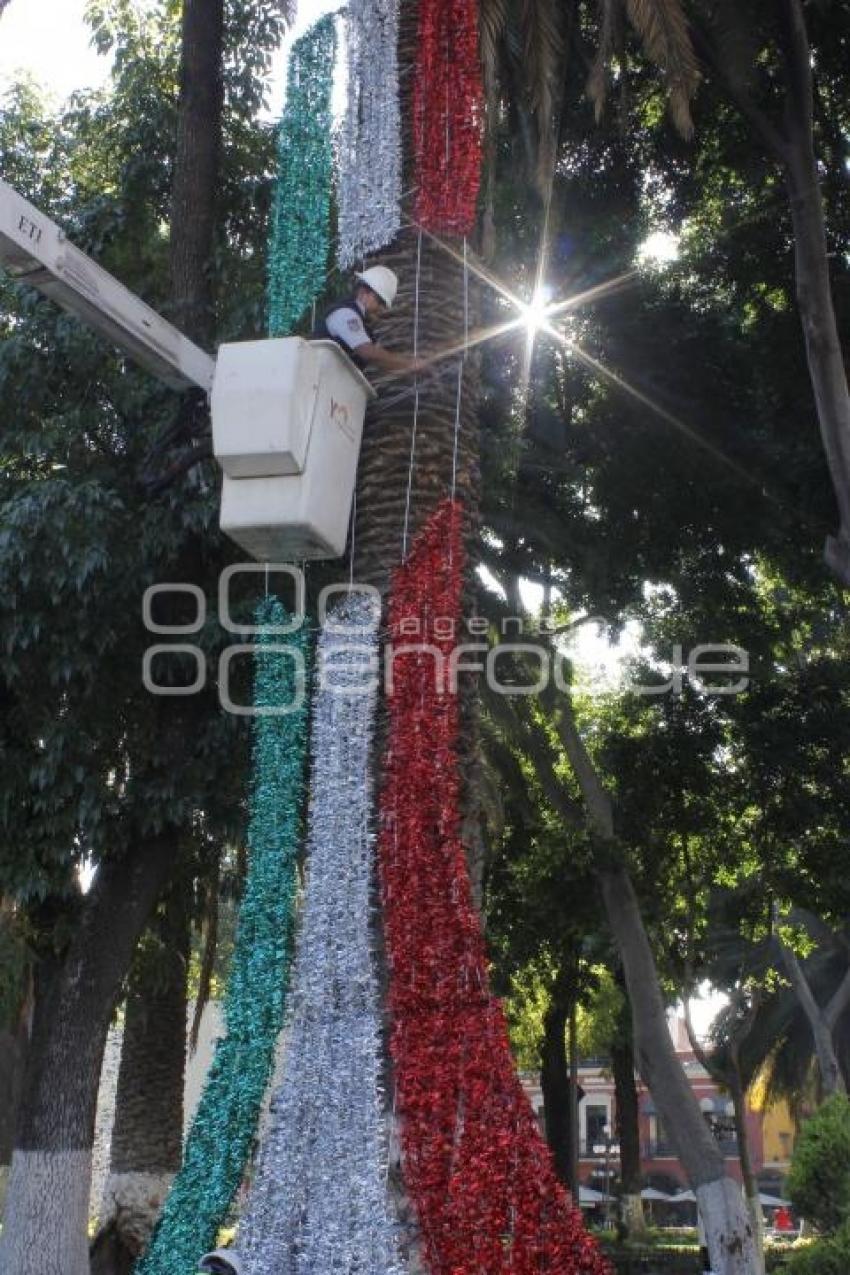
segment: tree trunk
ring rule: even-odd
[[[0,1031],[0,1218],[2,1218],[10,1163],[13,1154],[15,1123],[20,1101],[25,1071],[28,1032],[22,1021],[16,1030],[6,1029]]]
[[[557,696],[550,689],[540,700],[551,716],[584,799],[588,821],[597,845],[598,875],[608,922],[622,963],[632,1013],[634,1045],[640,1071],[664,1120],[697,1201],[705,1226],[713,1268],[718,1275],[757,1275],[759,1269],[751,1225],[737,1183],[725,1173],[725,1164],[714,1139],[706,1125],[683,1068],[673,1048],[656,966],[629,874],[618,862],[620,855],[615,839],[613,806],[579,734],[567,697]]]
[[[556,1171],[562,1182],[569,1186],[571,1163],[570,1090],[566,1048],[566,1030],[569,1012],[565,998],[556,991],[544,1017],[544,1034],[542,1054],[541,1085],[544,1102],[546,1139],[552,1153]]]
[[[652,1094],[695,1195],[705,1228],[713,1270],[720,1275],[757,1275],[759,1268],[752,1227],[737,1183],[725,1173],[725,1163],[716,1142],[706,1124],[688,1080],[673,1048],[657,972],[634,890],[628,875],[623,868],[609,867],[599,875],[608,919],[619,950],[632,1007],[634,1039],[640,1071]]]
[[[578,1204],[580,1191],[579,1158],[579,1078],[578,1037],[578,1003],[574,1000],[570,1011],[568,1027],[569,1035],[569,1059],[570,1081],[569,1097],[570,1105],[570,1162],[568,1183],[574,1199]]]
[[[732,1097],[740,1163],[745,1196],[753,1229],[755,1245],[760,1272],[764,1272],[764,1238],[763,1215],[759,1198],[759,1187],[753,1172],[746,1115],[747,1111],[744,1086],[740,1064],[741,1047],[752,1028],[756,1007],[754,1001],[746,1018],[733,1029],[728,1040],[729,1063],[725,1068],[715,1066],[710,1056],[698,1040],[692,1024],[689,1002],[686,995],[684,1003],[686,1028],[693,1052],[698,1062],[718,1085],[728,1089]]]
[[[104,1194],[105,1210],[99,1233],[92,1247],[92,1275],[112,1275],[116,1267],[131,1266],[147,1243],[165,1197],[182,1158],[183,1101],[187,1026],[187,969],[189,950],[189,900],[186,885],[178,882],[149,933],[149,943],[142,943],[127,1000],[111,1147],[109,1179]]]
[[[44,957],[37,971],[35,1010],[28,1069],[8,1187],[4,1228],[0,1242],[0,1268],[16,1275],[89,1275],[87,1227],[96,1098],[106,1033],[136,942],[173,864],[173,846],[163,837],[139,847],[120,863],[101,865],[65,957]],[[204,341],[213,331],[211,263],[220,146],[222,97],[223,0],[184,0],[180,106],[172,206],[171,255],[173,318],[189,335]]]
[[[28,1033],[27,1029],[28,1005],[16,1023],[0,1030],[0,1170],[9,1164],[14,1146],[15,1116],[19,1104],[24,1075]],[[0,1210],[3,1202],[0,1198]]]
[[[842,350],[831,293],[824,213],[810,131],[807,136],[798,136],[789,146],[786,175],[794,233],[797,300],[803,328],[808,365],[815,399],[822,440],[839,510],[840,534],[827,540],[826,561],[845,586],[850,585],[850,396]]]
[[[173,843],[163,837],[141,844],[121,861],[100,866],[65,956],[44,956],[36,968],[34,1018],[0,1246],[0,1269],[18,1275],[89,1275],[87,1232],[93,1136],[99,1078],[107,1031],[135,945],[173,862]]]
[[[763,1213],[759,1195],[759,1186],[753,1170],[746,1116],[747,1109],[744,1089],[736,1063],[734,1076],[729,1087],[734,1107],[734,1116],[745,1196],[752,1224],[760,1272],[764,1272],[764,1234]]]
[[[223,99],[223,60],[224,0],[185,0],[183,5],[179,112],[171,212],[170,266],[173,322],[195,341],[208,345],[215,331],[212,266],[220,160]]]
[[[637,1239],[644,1235],[646,1230],[641,1197],[641,1176],[638,1093],[635,1081],[635,1065],[627,1001],[620,1026],[622,1034],[612,1047],[612,1066],[615,1090],[616,1122],[616,1134],[620,1149],[621,1180],[620,1225],[624,1238]]]
[[[812,1033],[820,1080],[821,1095],[825,1099],[833,1094],[847,1092],[844,1077],[839,1063],[834,1036],[835,1027],[846,1005],[850,989],[850,970],[827,1006],[823,1008],[818,1004],[802,966],[794,951],[779,938],[779,945],[784,964],[796,996],[804,1012]]]
[[[451,494],[453,474],[456,498],[463,503],[465,537],[472,549],[478,526],[479,474],[477,454],[478,360],[474,352],[460,362],[465,326],[463,244],[450,240],[439,243],[409,226],[375,259],[395,270],[400,284],[394,306],[378,322],[378,337],[388,348],[422,355],[457,344],[458,357],[439,362],[432,373],[391,377],[379,386],[379,397],[367,412],[358,471],[351,568],[354,582],[374,585],[383,595],[389,591],[393,571],[400,565],[415,536],[437,506]],[[399,65],[409,71],[400,77],[404,189],[414,186],[412,159],[412,72],[417,44],[418,4],[407,0],[400,6]],[[461,680],[461,767],[463,827],[467,836],[475,821],[474,798],[478,751],[475,696],[466,677]],[[404,1186],[400,1164],[400,1139],[392,1128],[389,1183],[404,1240],[402,1254],[411,1275],[423,1269],[415,1218]],[[385,1055],[385,1090],[390,1104],[393,1089],[389,1057]],[[477,295],[470,276],[470,321],[474,327]],[[474,560],[470,555],[468,581],[471,598]],[[480,880],[480,862],[472,862],[473,881]]]

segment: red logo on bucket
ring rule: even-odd
[[[330,407],[330,414],[332,422],[338,426],[346,435],[350,439],[354,439],[354,432],[351,426],[349,409],[345,404],[338,402],[332,396]]]

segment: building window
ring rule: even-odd
[[[586,1133],[587,1153],[593,1154],[594,1145],[603,1145],[608,1125],[608,1111],[605,1105],[589,1105],[586,1109]]]

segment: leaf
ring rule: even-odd
[[[622,0],[600,0],[601,8],[601,24],[598,50],[589,74],[586,86],[586,92],[594,107],[595,118],[599,123],[607,95],[607,66],[617,46],[617,32],[622,20]]]
[[[694,133],[690,105],[700,79],[699,67],[681,0],[627,0],[627,10],[630,21],[641,38],[646,54],[662,70],[667,85],[671,113],[675,127],[683,137],[688,138]]]
[[[531,105],[537,121],[539,146],[537,186],[545,196],[554,162],[556,112],[559,76],[563,74],[564,40],[561,15],[563,10],[556,0],[522,0],[521,23],[524,53],[524,71]]]
[[[479,11],[479,25],[480,57],[485,76],[489,82],[495,80],[498,64],[498,46],[507,26],[509,9],[508,0],[481,0]]]

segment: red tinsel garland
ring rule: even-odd
[[[478,9],[476,0],[420,0],[414,86],[414,150],[417,187],[414,216],[425,229],[438,234],[467,235],[474,227],[481,166],[483,98],[478,43]]]
[[[486,953],[460,836],[457,697],[435,677],[433,652],[396,653],[389,713],[386,778],[382,795],[379,859],[390,975],[391,1041],[406,1183],[418,1215],[427,1260],[433,1275],[538,1275],[608,1275],[608,1264],[584,1229],[580,1214],[556,1178],[551,1159],[514,1069],[502,1005],[490,994]],[[396,573],[390,608],[390,634],[399,649],[412,643],[430,643],[448,658],[455,641],[463,641],[460,612],[463,559],[460,505],[446,500],[419,533],[408,561]],[[445,636],[454,623],[457,637]]]

